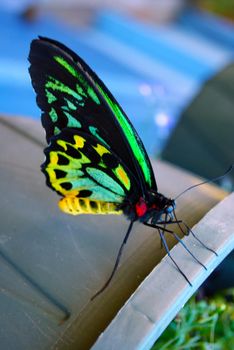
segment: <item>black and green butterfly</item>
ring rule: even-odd
[[[156,183],[151,164],[143,144],[136,131],[120,106],[101,80],[80,57],[61,43],[47,38],[40,37],[32,42],[29,56],[31,81],[37,95],[37,103],[42,111],[42,124],[45,129],[48,146],[45,150],[46,159],[42,166],[42,171],[46,177],[47,185],[62,197],[58,205],[64,212],[75,215],[80,214],[124,214],[130,221],[128,229],[118,254],[114,268],[108,280],[95,296],[105,289],[116,271],[124,245],[127,241],[135,221],[140,221],[144,224],[158,229],[163,244],[170,255],[163,233],[167,231],[173,233],[164,226],[168,224],[179,222],[175,219],[175,201],[167,198],[158,192]]]

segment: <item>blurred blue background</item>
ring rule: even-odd
[[[88,62],[106,84],[123,107],[135,126],[143,140],[150,155],[156,155],[160,153],[184,109],[190,102],[201,88],[205,82],[233,60],[234,46],[234,28],[232,24],[211,14],[192,8],[181,6],[179,11],[172,15],[162,19],[148,14],[139,10],[139,3],[137,9],[133,8],[129,11],[117,10],[110,6],[97,6],[93,9],[80,1],[70,1],[75,9],[65,16],[65,5],[58,11],[61,6],[61,2],[53,1],[54,6],[48,10],[45,1],[35,8],[30,1],[21,2],[5,0],[0,7],[0,21],[1,25],[0,38],[1,45],[0,62],[0,113],[5,114],[26,116],[40,119],[40,113],[35,102],[35,98],[29,78],[27,57],[31,40],[38,35],[44,35],[58,40],[69,46]]]

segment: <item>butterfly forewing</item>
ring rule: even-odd
[[[156,189],[156,185],[150,162],[143,145],[135,130],[121,108],[108,90],[102,82],[80,57],[60,43],[49,39],[41,38],[32,42],[29,58],[31,64],[30,68],[30,72],[34,88],[37,94],[37,102],[42,111],[42,122],[46,132],[48,143],[55,134],[59,137],[62,130],[66,128],[73,128],[90,135],[94,137],[102,144],[112,151],[125,167],[130,170],[135,180],[131,190],[138,197],[146,194],[148,189]]]

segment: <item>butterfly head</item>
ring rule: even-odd
[[[164,211],[167,215],[168,214],[172,213],[175,209],[176,205],[175,200],[171,199],[168,199],[168,200],[164,209]]]

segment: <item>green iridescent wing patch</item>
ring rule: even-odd
[[[37,81],[40,79],[36,78],[32,80],[35,89],[38,93],[38,103],[43,111],[42,118],[42,123],[45,128],[48,142],[55,135],[65,128],[85,128],[87,122],[84,117],[86,113],[88,104],[92,109],[96,104],[100,105],[100,101],[92,86],[88,85],[86,79],[73,68],[64,58],[55,55],[51,57],[56,68],[57,68],[55,73],[53,73],[53,65],[47,70],[47,74],[40,74],[40,78],[42,82]],[[30,72],[31,76],[35,76],[35,66],[32,64],[30,68]],[[43,71],[43,59],[40,67]],[[43,93],[41,93],[41,89],[44,89]],[[38,74],[38,69],[37,67],[36,74]],[[33,60],[33,55],[31,55],[31,59]]]
[[[87,198],[91,200],[106,202],[111,202],[121,204],[131,189],[131,178],[127,171],[116,156],[106,146],[90,135],[80,132],[74,129],[66,129],[60,133],[59,137],[53,138],[49,147],[45,149],[46,161],[42,166],[42,170],[45,174],[47,179],[47,185],[64,197],[68,196],[72,197]]]
[[[134,196],[139,198],[153,188],[156,192],[157,188],[154,176],[148,156],[138,135],[128,118],[110,92],[99,78],[81,58],[65,46],[58,42],[47,38],[40,38],[32,41],[29,59],[31,65],[29,69],[33,86],[37,94],[37,103],[42,111],[42,123],[46,131],[46,135],[48,144],[55,135],[59,138],[62,131],[71,128],[92,136],[113,153],[117,156],[121,164],[125,166],[125,169],[130,169],[134,183]],[[92,172],[92,176],[98,178],[99,173],[92,170],[87,170]],[[133,185],[131,189],[133,192]]]
[[[97,85],[100,92],[105,99],[119,123],[131,147],[131,149],[135,157],[143,172],[146,183],[151,187],[152,187],[154,177],[152,176],[152,172],[151,165],[143,145],[135,130],[130,122],[118,104],[109,96],[107,92],[106,92],[98,85]]]

